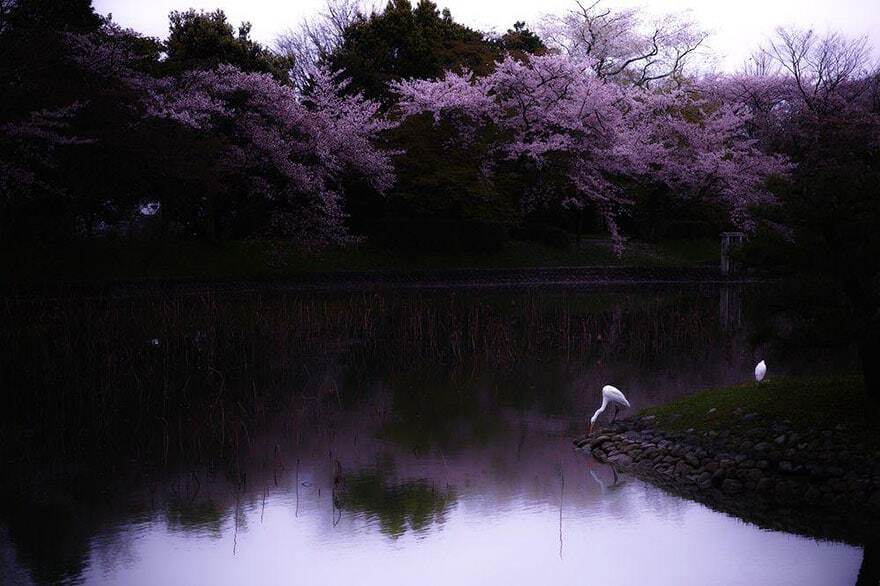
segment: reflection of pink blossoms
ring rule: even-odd
[[[496,147],[496,153],[508,159],[526,158],[542,163],[551,153],[565,156],[568,177],[583,199],[592,201],[602,212],[619,245],[614,211],[627,201],[621,187],[621,179],[661,183],[683,196],[717,197],[729,205],[735,222],[749,228],[748,206],[771,198],[763,186],[768,176],[787,170],[783,160],[764,153],[745,131],[751,115],[741,104],[720,104],[688,89],[653,91],[599,80],[591,68],[558,55],[535,56],[527,65],[508,57],[492,74],[479,78],[451,72],[439,81],[412,80],[393,85],[401,98],[400,107],[405,117],[428,111],[438,120],[443,115],[465,127],[492,123],[507,132],[508,139]]]

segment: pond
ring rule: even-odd
[[[4,384],[3,457],[8,464],[0,510],[0,577],[4,583],[139,584],[571,584],[853,584],[864,556],[859,547],[767,531],[617,473],[572,449],[571,440],[584,431],[605,383],[622,388],[636,409],[698,390],[748,380],[756,360],[766,357],[772,376],[851,368],[849,353],[805,348],[783,352],[766,334],[770,316],[764,289],[694,284],[662,287],[602,287],[562,290],[221,294],[28,300],[6,299],[0,380]]]

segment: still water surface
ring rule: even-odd
[[[210,369],[224,371],[224,385],[248,385],[257,398],[257,382],[282,388],[282,403],[273,403],[261,423],[246,429],[231,458],[180,457],[156,466],[124,464],[111,486],[66,491],[61,487],[43,487],[52,506],[12,503],[0,517],[0,576],[9,584],[51,583],[140,585],[245,584],[719,584],[829,585],[854,583],[862,560],[862,548],[766,531],[612,471],[572,449],[571,438],[582,432],[606,382],[622,387],[636,408],[659,403],[702,388],[747,380],[756,357],[773,356],[771,374],[798,373],[826,367],[806,351],[786,356],[756,337],[765,316],[756,293],[708,288],[503,294],[487,302],[479,296],[451,299],[455,293],[351,301],[305,315],[311,300],[263,299],[252,313],[239,312],[243,300],[210,300],[161,314],[170,322],[155,335],[170,354],[151,359],[154,316],[138,328],[142,350],[113,348],[113,355],[129,350],[135,361],[156,360],[163,375],[193,393],[191,380],[201,361],[176,363],[185,351],[202,357],[212,343]],[[192,423],[165,437],[165,451],[202,432]],[[245,356],[260,376],[236,377],[235,357]],[[313,332],[294,344],[279,333],[293,329]],[[233,400],[212,407],[216,411],[234,410]],[[259,331],[265,346],[247,349]],[[97,341],[88,352],[103,352]]]

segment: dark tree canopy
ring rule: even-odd
[[[103,19],[94,12],[91,0],[0,0],[0,32],[10,29],[24,29],[50,31],[79,32],[93,32],[101,26]]]
[[[231,64],[244,71],[251,72],[268,73],[280,81],[287,81],[290,64],[288,60],[257,43],[250,38],[251,24],[246,22],[241,24],[236,31],[222,10],[208,12],[191,9],[184,12],[174,11],[170,14],[169,36],[166,45],[168,57],[167,64],[173,70],[180,71],[192,69],[212,69],[221,64]]]
[[[448,10],[439,11],[436,4],[427,0],[421,0],[414,8],[408,0],[391,0],[383,12],[363,17],[345,30],[341,46],[329,57],[329,64],[335,70],[343,70],[351,80],[351,90],[364,92],[370,98],[387,99],[389,95],[388,82],[403,79],[414,78],[427,79],[441,77],[446,70],[469,69],[479,74],[489,72],[500,53],[499,47],[490,41],[481,33],[455,22]]]
[[[547,48],[539,36],[528,28],[525,22],[519,21],[514,24],[513,28],[508,30],[500,39],[502,45],[505,51],[513,55],[518,58],[522,58],[527,54],[542,54],[546,52]]]
[[[880,115],[872,112],[851,111],[821,115],[807,114],[792,127],[790,142],[786,146],[792,158],[799,163],[790,183],[780,191],[786,223],[794,229],[794,261],[800,272],[822,278],[832,276],[848,301],[843,322],[854,335],[862,363],[867,387],[876,400],[880,400],[880,273],[880,132]]]

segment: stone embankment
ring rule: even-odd
[[[768,421],[754,413],[742,413],[739,429],[699,432],[695,430],[665,431],[657,429],[653,416],[629,418],[575,441],[576,448],[591,452],[598,461],[614,465],[617,470],[632,473],[662,487],[764,526],[824,537],[858,541],[880,529],[880,462],[864,444],[855,442],[842,424],[803,433],[793,431],[790,421]]]

